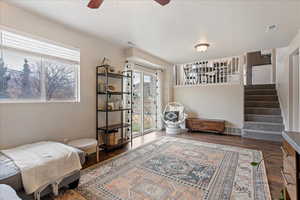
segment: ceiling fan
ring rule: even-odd
[[[88,7],[92,9],[96,9],[100,7],[104,0],[90,0],[89,4],[88,2]],[[153,0],[155,1],[161,5],[164,6],[168,4],[171,0]]]

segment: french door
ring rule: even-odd
[[[157,90],[157,77],[155,73],[151,73],[140,71],[134,71],[133,74],[133,122],[132,120],[133,126],[133,137],[135,137],[143,135],[153,131],[157,129],[157,97],[158,99]]]

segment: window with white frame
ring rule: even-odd
[[[0,102],[52,102],[79,102],[80,99],[79,90],[80,51],[76,49],[67,48],[43,41],[34,39],[29,37],[2,30],[0,30],[0,83]]]

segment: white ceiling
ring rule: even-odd
[[[297,32],[300,27],[300,0],[186,0],[172,0],[170,4],[164,7],[160,6],[152,0],[105,0],[101,8],[96,10],[86,8],[87,0],[7,0],[8,3],[12,3],[18,6],[47,17],[59,22],[77,29],[120,44],[126,46],[129,40],[139,48],[164,59],[170,62],[177,63],[189,62],[203,58],[212,58],[238,55],[246,51],[286,46]],[[199,53],[194,50],[194,45],[199,42],[207,42],[212,45],[206,53]],[[267,26],[275,24],[279,27],[275,32],[266,32]]]

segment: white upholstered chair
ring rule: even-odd
[[[162,118],[164,123],[166,127],[166,134],[169,135],[175,135],[181,133],[185,128],[185,122],[187,115],[184,111],[185,110],[183,105],[179,103],[175,102],[172,102],[168,103],[164,110]]]

